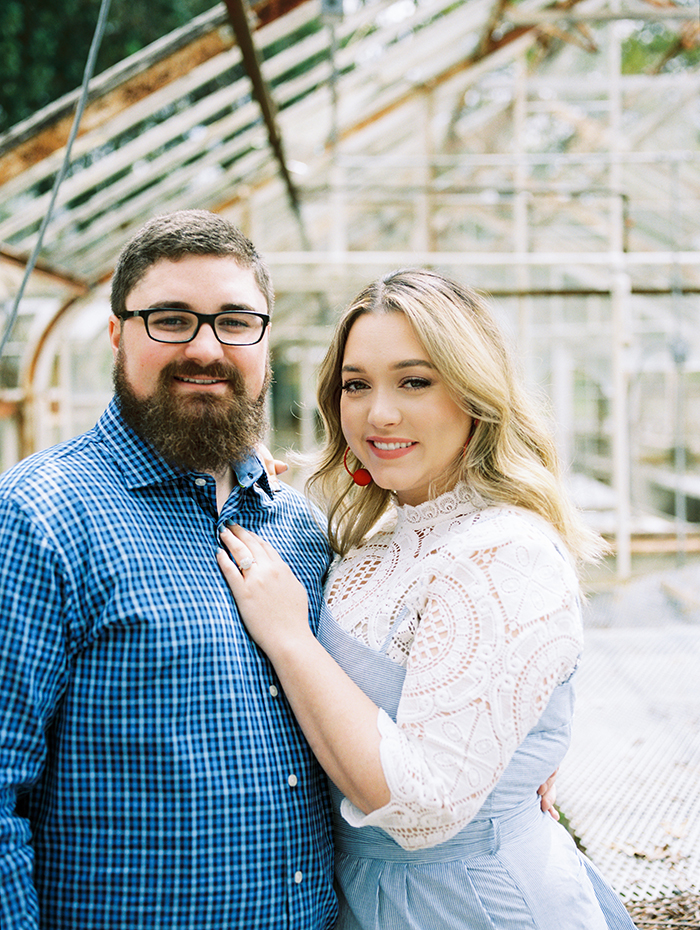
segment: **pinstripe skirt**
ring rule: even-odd
[[[430,848],[406,852],[379,827],[352,828],[340,814],[341,793],[331,786],[334,814],[334,832],[339,916],[335,930],[634,930],[634,925],[621,902],[593,865],[578,849],[565,828],[540,810],[536,788],[559,764],[567,744],[574,695],[570,684],[558,688],[537,727],[528,736],[476,818],[451,840]],[[365,693],[395,719],[405,671],[381,653],[372,651],[344,632],[325,610],[318,637]]]

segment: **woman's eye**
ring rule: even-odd
[[[353,380],[348,380],[343,382],[341,388],[342,392],[349,394],[358,392],[367,388],[367,383],[355,379]]]
[[[430,386],[432,382],[427,379],[419,377],[411,377],[405,379],[400,386],[415,390],[423,389]]]

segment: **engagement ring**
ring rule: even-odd
[[[251,568],[255,561],[252,557],[248,556],[240,561],[238,565],[240,571],[245,571]]]

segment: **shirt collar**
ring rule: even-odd
[[[177,481],[186,473],[168,463],[144,440],[124,422],[116,398],[112,398],[107,408],[99,419],[96,429],[113,460],[118,463],[128,488],[133,489]],[[238,485],[242,488],[250,488],[257,483],[271,498],[273,494],[264,467],[255,453],[251,452],[250,456],[233,468]]]
[[[255,453],[251,453],[251,455],[242,462],[232,467],[240,488],[249,488],[258,482],[271,496],[271,491],[265,470],[259,458]]]

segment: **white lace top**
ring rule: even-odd
[[[459,485],[452,491],[416,507],[398,507],[395,525],[346,555],[330,575],[325,595],[335,618],[344,630],[407,668],[396,724],[380,709],[378,719],[381,761],[391,796],[388,804],[366,816],[345,799],[341,811],[352,826],[379,825],[407,850],[431,846],[452,837],[474,817],[519,745],[541,715],[554,688],[571,674],[583,646],[577,579],[552,527],[535,515],[517,508],[479,503],[465,485]]]

